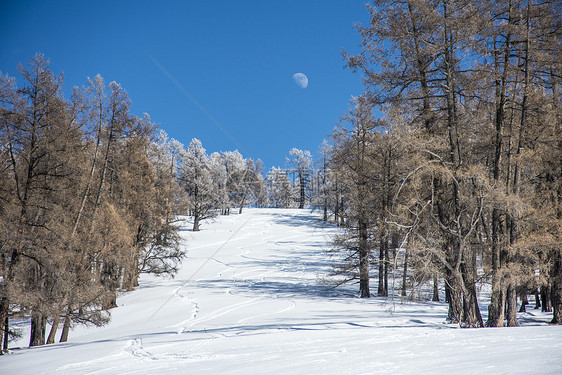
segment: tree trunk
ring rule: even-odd
[[[242,214],[244,205],[245,205],[246,196],[246,192],[244,192],[244,193],[241,200],[239,210],[239,214]]]
[[[305,184],[304,177],[302,173],[303,172],[299,172],[299,178],[300,192],[300,196],[299,209],[303,209],[305,204],[305,196],[306,198],[305,189]]]
[[[539,290],[537,287],[534,292],[535,298],[535,305],[534,309],[539,309],[541,307],[540,296]]]
[[[463,295],[463,312],[464,326],[466,327],[477,328],[485,326],[480,312],[475,288],[470,287],[468,295]]]
[[[19,261],[20,253],[14,248],[11,253],[10,261],[5,274],[3,283],[5,285],[10,282],[14,279],[14,271],[16,266]],[[4,326],[2,323],[8,324],[9,322],[8,318],[9,314],[9,304],[10,302],[8,296],[4,295],[0,300],[0,326]],[[4,335],[4,330],[0,329],[0,343],[7,338]],[[21,238],[21,228],[19,237]],[[0,349],[0,355],[3,353]]]
[[[448,318],[447,320],[451,323],[455,323],[460,324],[463,320],[463,300],[462,296],[461,287],[456,276],[451,273],[448,269],[445,280],[449,287],[448,314]]]
[[[378,267],[378,284],[377,295],[380,296],[387,296],[384,292],[384,276],[383,278],[384,270],[384,250],[383,239],[381,235],[379,246],[379,262]]]
[[[70,307],[65,317],[63,328],[59,342],[67,342],[69,334],[70,327],[72,319],[72,313],[70,309]]]
[[[96,220],[97,211],[101,203],[101,198],[103,190],[105,185],[107,173],[109,162],[109,156],[113,139],[113,126],[111,126],[109,133],[107,146],[104,157],[103,165],[100,178],[98,189],[95,200],[91,217],[90,232],[93,232]]]
[[[60,315],[57,314],[53,319],[53,323],[47,340],[47,344],[52,344],[55,342],[55,338],[57,330],[59,325],[60,319]]]
[[[429,65],[422,54],[420,47],[420,34],[411,4],[408,0],[408,8],[415,50],[416,62],[419,78],[419,82],[421,87],[423,100],[422,119],[424,126],[427,131],[432,131],[433,120],[431,112],[430,97],[429,88],[427,80],[427,74],[426,70]]]
[[[200,225],[199,221],[200,219],[198,215],[194,215],[194,221],[193,228],[193,232],[196,232],[200,230]]]
[[[345,227],[345,221],[344,202],[344,198],[342,195],[339,206],[339,211],[340,222],[339,226],[341,227]]]
[[[554,250],[554,260],[551,272],[551,298],[553,314],[553,318],[550,324],[562,324],[562,251],[558,250]]]
[[[339,226],[339,199],[340,201],[339,193],[339,189],[338,180],[336,176],[335,183],[335,187],[334,214],[334,221],[337,226]]]
[[[359,263],[360,279],[360,290],[361,298],[370,298],[369,281],[369,257],[368,240],[367,223],[361,217],[358,224],[359,228],[359,257],[360,265]]]
[[[461,160],[460,146],[457,125],[456,97],[455,93],[456,87],[454,60],[453,56],[454,52],[453,39],[452,34],[445,21],[444,36],[446,41],[446,45],[444,49],[445,75],[446,83],[446,88],[445,93],[447,113],[447,126],[449,138],[450,152],[450,159],[455,169],[460,164]],[[444,17],[448,19],[446,4],[444,4]]]
[[[405,248],[404,259],[403,271],[402,280],[402,285],[401,296],[404,297],[407,295],[407,282],[408,262],[408,251],[407,247]]]
[[[389,287],[388,283],[389,265],[390,267],[389,248],[388,239],[385,235],[384,240],[384,296],[388,296]]]
[[[130,249],[133,253],[129,262],[125,267],[123,282],[123,287],[126,291],[130,291],[134,290],[134,288],[138,286],[138,279],[139,275],[138,268],[139,261],[138,258],[139,250],[136,246]]]
[[[2,326],[2,330],[4,335],[2,339],[4,340],[0,339],[0,343],[3,347],[0,347],[0,355],[1,355],[6,352],[8,352],[9,346],[9,318],[10,317],[6,316],[4,323]]]
[[[499,234],[500,229],[499,220],[499,214],[497,209],[494,209],[492,215],[492,234],[493,238],[492,251],[492,283],[491,300],[488,306],[488,319],[485,326],[492,327],[503,327],[504,322],[505,300],[505,294],[502,279],[501,264],[502,266],[501,258]]]
[[[9,308],[9,302],[7,297],[2,297],[0,301],[0,323],[2,327],[9,327],[9,320],[8,316]],[[5,342],[8,335],[7,330],[5,329],[1,329],[0,332],[0,343]],[[4,350],[6,350],[8,346],[4,345]],[[0,355],[2,355],[4,351],[0,350]]]
[[[507,306],[507,313],[506,311],[507,319],[507,327],[515,327],[519,326],[517,319],[517,296],[516,289],[513,283],[510,283],[507,288],[506,302]]]
[[[33,311],[32,314],[31,322],[30,347],[36,346],[45,345],[46,318],[42,313]]]
[[[435,274],[433,277],[433,292],[432,301],[436,302],[440,302],[439,295],[438,282],[438,278]]]
[[[521,306],[519,310],[519,312],[526,312],[526,305],[530,304],[529,303],[527,293],[527,289],[524,287],[522,287],[519,291],[519,297],[521,301]]]
[[[90,191],[95,172],[96,165],[100,147],[101,140],[102,124],[103,124],[102,117],[102,105],[100,100],[100,118],[96,143],[95,150],[89,175],[87,181],[86,187],[82,195],[80,207],[77,214],[74,224],[71,236],[72,238],[76,232],[85,208],[86,202],[89,196]]]
[[[541,303],[542,307],[541,311],[544,312],[552,312],[551,295],[551,289],[550,282],[546,284],[541,286],[540,289]]]
[[[463,322],[466,327],[478,328],[484,326],[483,320],[480,311],[478,302],[474,275],[475,267],[475,258],[471,256],[472,260],[471,264],[465,263],[462,268],[464,268],[462,274],[466,291],[463,295]]]

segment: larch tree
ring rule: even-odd
[[[354,278],[353,274],[358,268],[359,288],[361,298],[370,298],[369,273],[370,258],[373,246],[372,234],[374,218],[374,200],[371,180],[372,170],[372,141],[377,122],[374,118],[372,105],[362,97],[358,97],[352,102],[353,107],[343,119],[349,126],[342,125],[333,132],[332,138],[334,146],[331,161],[332,169],[337,169],[345,184],[350,185],[349,207],[349,221],[347,229],[348,234],[342,238],[336,239],[336,246],[341,247],[350,252],[348,264],[343,267],[347,273],[351,272],[350,278]]]
[[[168,138],[164,131],[160,129],[155,140],[151,141],[147,150],[147,156],[154,170],[154,201],[155,217],[145,246],[139,248],[138,273],[149,273],[159,275],[173,275],[177,272],[179,264],[186,255],[181,248],[177,215],[181,212],[183,206],[181,189],[177,180],[178,159],[176,141]]]
[[[227,169],[224,163],[223,155],[217,152],[213,152],[209,158],[211,175],[215,186],[218,202],[219,200],[220,210],[222,215],[228,215],[230,212],[230,208],[231,206],[227,183],[228,183],[228,176]]]
[[[551,2],[511,1],[475,3],[463,0],[417,0],[380,1],[368,7],[372,18],[367,26],[358,28],[362,38],[361,53],[354,56],[343,53],[350,68],[362,72],[369,102],[397,115],[390,121],[400,123],[405,133],[418,134],[403,144],[415,161],[404,175],[393,204],[402,219],[395,222],[408,232],[407,247],[415,258],[413,264],[418,268],[426,264],[443,274],[450,319],[464,326],[478,327],[483,325],[477,300],[475,281],[490,275],[492,292],[487,325],[503,326],[505,311],[508,325],[517,326],[517,291],[541,284],[555,290],[543,295],[559,293],[557,261],[560,249],[553,234],[560,223],[555,214],[559,199],[537,202],[535,194],[542,188],[555,189],[558,180],[537,165],[549,159],[540,151],[549,147],[553,155],[558,137],[543,138],[543,134],[555,134],[560,122],[557,81],[560,69],[559,9]],[[536,238],[535,248],[527,242],[526,238]],[[540,216],[532,207],[542,207]],[[479,258],[483,267],[478,269]]]
[[[242,191],[239,204],[239,213],[241,214],[245,205],[249,203],[256,203],[263,188],[264,185],[262,161],[258,159],[255,163],[251,158],[245,159],[245,166],[241,181]]]
[[[30,346],[43,345],[46,339],[45,331],[47,318],[58,301],[60,291],[65,289],[64,282],[57,273],[64,265],[65,257],[61,252],[67,247],[64,241],[68,233],[67,218],[62,214],[72,206],[73,191],[80,168],[70,163],[75,153],[80,153],[80,129],[73,120],[72,115],[63,98],[61,88],[62,78],[54,75],[48,68],[48,61],[41,55],[36,55],[27,69],[19,67],[26,85],[23,89],[15,90],[15,82],[9,78],[3,82],[2,134],[6,142],[2,149],[7,162],[4,166],[9,189],[2,192],[5,206],[2,213],[11,230],[5,234],[3,248],[3,294],[0,303],[0,319],[4,325],[8,316],[10,303],[18,304],[20,308],[32,312]]]
[[[220,155],[226,174],[226,185],[225,187],[228,200],[225,204],[225,214],[230,214],[230,207],[235,207],[240,205],[241,199],[244,194],[245,188],[243,181],[245,170],[245,162],[243,157],[237,150],[233,151],[222,152]]]
[[[110,320],[109,308],[114,307],[117,290],[134,288],[139,272],[173,274],[183,256],[173,218],[177,212],[176,203],[181,201],[175,178],[175,167],[167,161],[160,164],[152,146],[155,127],[147,116],[141,119],[129,114],[130,100],[121,86],[112,81],[107,92],[101,76],[96,76],[85,89],[74,88],[69,99],[63,98],[62,77],[52,73],[45,58],[38,54],[27,68],[19,68],[25,85],[19,89],[14,79],[5,75],[0,78],[0,158],[2,163],[0,185],[0,312],[2,353],[7,350],[11,331],[8,319],[15,314],[31,316],[30,346],[54,343],[59,323],[63,323],[60,341],[67,341],[72,323],[102,325]],[[51,325],[50,334],[46,335],[47,324]]]

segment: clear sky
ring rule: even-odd
[[[56,73],[64,72],[66,93],[73,86],[86,86],[86,78],[101,74],[107,84],[115,80],[126,89],[132,101],[132,113],[140,116],[145,112],[171,136],[188,145],[192,138],[199,138],[208,152],[239,150],[243,156],[263,160],[266,168],[282,166],[290,149],[294,147],[309,150],[315,155],[322,141],[332,130],[348,107],[351,96],[360,94],[363,90],[360,76],[343,67],[342,48],[357,53],[360,38],[353,25],[367,22],[366,0],[303,0],[271,1],[267,0],[109,1],[52,1],[0,0],[0,72],[17,77],[16,64],[29,62],[36,52],[44,53],[51,61],[51,69]],[[227,136],[177,85],[184,88],[231,136]],[[294,73],[304,73],[308,78],[308,86],[302,89],[293,79]]]

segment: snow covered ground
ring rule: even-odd
[[[13,350],[11,354],[0,357],[0,374],[338,374],[419,374],[432,373],[455,374],[562,374],[562,327],[545,325],[548,317],[533,310],[520,316],[522,328],[464,329],[444,323],[447,308],[445,303],[392,301],[385,298],[358,299],[354,295],[354,287],[335,289],[320,285],[318,279],[326,276],[331,268],[331,260],[325,253],[327,242],[336,229],[319,221],[316,216],[305,210],[248,209],[241,215],[231,215],[203,225],[201,232],[193,233],[186,227],[183,232],[188,256],[174,280],[143,276],[136,291],[120,295],[110,324],[101,328],[76,327],[71,333],[69,343]],[[19,344],[25,345],[26,336]]]

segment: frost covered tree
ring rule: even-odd
[[[257,180],[254,189],[254,204],[258,207],[262,208],[264,207],[268,207],[269,204],[268,189],[266,178],[264,177],[262,169],[264,167],[258,167],[260,171],[256,176]]]
[[[213,182],[209,159],[204,148],[199,140],[194,138],[189,145],[187,149],[181,157],[181,169],[179,174],[180,184],[187,194],[189,215],[193,218],[193,231],[199,231],[201,221],[207,218],[213,217],[220,201],[217,191]]]
[[[328,221],[328,212],[330,208],[334,206],[334,194],[332,194],[334,182],[333,176],[330,170],[329,163],[329,158],[333,151],[331,146],[326,139],[324,140],[320,148],[318,164],[318,174],[317,179],[318,181],[315,198],[315,206],[321,208],[323,213],[323,221]]]
[[[220,173],[220,183],[215,183],[224,203],[222,208],[223,214],[229,215],[231,207],[238,207],[240,214],[245,205],[255,203],[260,199],[263,199],[264,184],[260,161],[255,162],[251,159],[244,159],[242,155],[236,150],[213,154],[211,160],[217,172],[217,177]],[[218,169],[222,170],[219,173]]]
[[[229,201],[229,206],[227,211],[227,215],[230,211],[230,208],[239,206],[245,193],[246,186],[244,185],[245,169],[246,167],[244,157],[236,150],[234,151],[229,151],[221,153],[223,163],[226,173],[226,188]]]
[[[304,208],[307,196],[307,191],[310,180],[312,173],[312,156],[310,151],[294,148],[290,150],[290,151],[286,161],[287,165],[294,168],[298,178],[299,184],[299,195],[298,200],[300,209]]]
[[[269,199],[269,206],[276,208],[289,208],[293,200],[293,195],[291,183],[286,171],[272,166],[266,177],[266,181]]]
[[[150,206],[154,219],[150,222],[141,224],[146,228],[139,228],[137,235],[139,246],[136,264],[137,268],[136,276],[141,273],[149,273],[159,275],[173,275],[177,270],[179,264],[184,257],[184,253],[181,249],[176,215],[180,213],[182,205],[182,192],[177,180],[177,173],[179,158],[177,140],[169,139],[165,131],[161,130],[155,134],[155,139],[146,145],[146,155],[153,169],[153,193]],[[140,229],[146,233],[145,238],[139,238]],[[138,284],[136,279],[129,288]]]
[[[239,202],[239,213],[242,213],[243,207],[248,204],[256,204],[260,195],[264,188],[264,181],[262,173],[262,163],[259,159],[255,162],[251,158],[245,159],[245,167],[241,182],[242,187]]]
[[[230,198],[228,192],[228,175],[226,167],[224,163],[224,159],[222,153],[215,152],[210,155],[209,159],[211,175],[212,180],[216,190],[217,198],[219,203],[220,209],[222,215],[228,215],[231,207]]]

